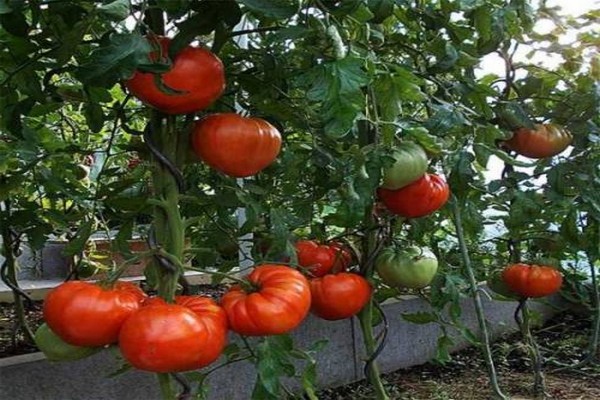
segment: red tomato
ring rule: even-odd
[[[551,157],[560,153],[569,146],[573,139],[571,133],[562,127],[552,124],[536,124],[535,129],[521,128],[514,131],[512,138],[504,142],[505,146],[519,154],[528,157],[537,159]]]
[[[280,152],[281,144],[281,136],[278,130],[268,122],[259,118],[247,118],[234,113],[220,113],[207,116],[196,122],[192,132],[192,144],[195,154],[208,165],[225,174],[235,177],[247,177],[257,173],[272,163]]]
[[[353,254],[347,245],[337,242],[330,242],[329,247],[333,250],[335,258],[334,264],[330,272],[341,272],[347,270],[352,264],[353,258]]]
[[[125,84],[132,94],[142,101],[164,113],[173,114],[183,114],[196,112],[207,107],[221,95],[225,87],[224,68],[220,59],[207,49],[189,46],[180,51],[174,58],[171,69],[164,74],[155,76],[154,74],[137,71]],[[158,40],[162,48],[162,57],[168,54],[170,39],[161,36]],[[181,93],[165,93],[157,86],[155,80],[161,78],[165,86]],[[151,58],[157,58],[158,54],[153,54]]]
[[[319,278],[315,278],[310,281],[311,286],[312,302],[311,311],[321,318],[328,320],[336,320],[348,318],[358,313],[365,305],[369,300],[372,292],[372,288],[366,279],[359,275],[351,273],[342,272],[337,274],[329,274]]]
[[[398,190],[391,190],[383,188],[379,188],[377,192],[381,200],[390,212],[409,218],[415,218],[427,215],[442,207],[448,199],[449,195],[449,188],[446,182],[440,176],[432,174],[427,174],[418,180]]]
[[[221,303],[226,312],[231,330],[243,335],[252,336],[274,335],[286,333],[297,327],[309,313],[311,298],[309,282],[300,272],[284,265],[266,264],[255,268],[246,279],[256,290],[247,292],[239,285],[233,286],[222,298]]]
[[[220,356],[227,342],[227,320],[224,310],[210,298],[199,296],[176,296],[176,304],[169,304],[160,298],[153,298],[129,318],[124,323],[119,336],[119,347],[126,360],[136,368],[146,371],[161,373],[187,371],[201,368],[213,362]]]
[[[336,251],[328,245],[320,245],[316,242],[311,240],[299,240],[295,246],[299,265],[307,270],[313,276],[317,277],[325,275],[333,268],[336,261]]]
[[[94,283],[79,281],[68,281],[56,287],[47,294],[43,307],[43,316],[50,329],[68,344],[77,346],[94,347],[108,345],[116,342],[122,325],[127,318],[139,309],[145,295],[140,288],[129,282],[117,282],[111,287],[103,287]]]
[[[502,273],[502,278],[504,282],[512,292],[516,293],[523,297],[528,297],[535,298],[547,296],[556,292],[560,289],[563,279],[561,273],[552,267],[544,266],[523,264],[521,263],[507,266]]]

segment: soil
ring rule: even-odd
[[[559,369],[554,363],[559,362],[571,365],[581,361],[585,356],[591,328],[591,321],[581,317],[563,314],[550,321],[542,328],[533,331],[546,360],[545,373],[547,391],[551,398],[559,400],[600,400],[600,365],[585,366],[575,369]],[[486,400],[491,398],[485,364],[478,349],[470,348],[453,355],[452,360],[444,365],[430,363],[385,374],[383,378],[391,398],[395,400]],[[533,399],[532,391],[533,377],[525,348],[521,345],[520,334],[514,334],[495,342],[493,346],[494,358],[498,372],[501,389],[513,400]],[[322,391],[317,394],[320,400],[374,399],[374,395],[369,385],[362,381],[354,384]]]

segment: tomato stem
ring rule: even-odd
[[[515,320],[521,331],[523,338],[526,343],[530,355],[534,377],[534,398],[546,398],[547,396],[545,389],[545,378],[543,372],[543,356],[542,356],[536,341],[531,332],[530,312],[527,303],[528,298],[521,298],[515,313]],[[521,318],[518,317],[520,313]]]
[[[159,383],[163,400],[174,400],[177,398],[173,388],[171,379],[170,374],[164,373],[156,373]]]
[[[480,333],[483,344],[483,348],[484,356],[488,371],[488,373],[494,396],[499,399],[506,400],[510,399],[500,390],[498,379],[493,359],[490,343],[490,338],[488,330],[482,302],[479,290],[468,251],[462,223],[462,218],[459,204],[457,198],[452,195],[451,203],[453,216],[453,220],[460,248],[464,269],[466,273],[472,294],[473,300],[475,306],[478,323],[480,329]]]

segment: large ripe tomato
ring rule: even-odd
[[[310,281],[312,297],[311,311],[319,317],[328,320],[336,320],[348,318],[358,313],[365,305],[369,300],[372,292],[372,288],[366,279],[359,275],[353,273],[341,272],[336,274],[329,274],[319,278],[315,278]]]
[[[560,153],[566,149],[571,143],[573,138],[570,132],[560,126],[552,124],[536,124],[534,129],[520,128],[514,131],[512,138],[504,142],[505,146],[519,154],[531,158],[542,158],[551,157]]]
[[[187,371],[201,368],[213,362],[220,356],[227,342],[227,318],[223,309],[210,298],[199,296],[177,296],[174,304],[169,304],[160,298],[154,298],[126,320],[122,327],[119,337],[119,345],[124,358],[136,368],[146,371],[161,373]]]
[[[50,361],[72,361],[84,358],[92,355],[101,350],[101,347],[85,347],[70,345],[63,340],[50,329],[46,323],[44,323],[35,331],[35,343],[39,350],[43,352],[46,358]]]
[[[378,274],[385,283],[393,287],[400,287],[418,289],[423,288],[429,285],[435,276],[438,268],[438,261],[434,254],[427,248],[410,247],[403,249],[392,247],[387,247],[381,251],[376,260],[375,266]]]
[[[145,296],[142,290],[134,284],[127,282],[116,282],[113,286],[105,287],[93,283],[80,281],[68,281],[58,286],[49,292],[44,300],[43,311],[43,316],[50,329],[66,342],[72,345],[88,347],[103,346],[117,342],[119,332],[124,321],[138,309]]]
[[[384,169],[383,174],[383,182],[382,187],[388,189],[394,190],[399,189],[411,183],[424,176],[427,170],[428,164],[427,156],[423,148],[416,144],[411,142],[403,142],[395,148],[393,154],[395,161],[392,165]]]
[[[546,266],[532,265],[519,263],[510,265],[505,268],[502,273],[502,278],[507,287],[512,291],[523,297],[529,297],[534,298],[547,296],[556,292],[560,289],[563,279],[561,273],[554,268]]]
[[[173,114],[183,114],[196,112],[207,107],[221,95],[225,87],[224,67],[220,59],[215,54],[204,48],[189,46],[180,51],[174,58],[171,69],[166,73],[156,76],[154,74],[137,71],[125,84],[132,94],[142,101],[164,113]],[[158,40],[162,48],[162,56],[167,56],[169,49],[170,39],[161,36]],[[166,87],[180,93],[166,93],[157,86],[155,79],[161,79]],[[152,55],[154,59],[158,55]]]
[[[336,256],[337,252],[328,245],[319,245],[316,241],[310,240],[300,240],[295,245],[299,265],[307,270],[312,276],[319,277],[325,275],[333,268],[336,261]]]
[[[310,286],[306,278],[298,271],[284,265],[267,264],[256,267],[249,275],[246,280],[256,289],[247,291],[239,285],[233,286],[222,298],[221,303],[226,312],[231,330],[243,335],[252,336],[277,335],[291,331],[301,323],[309,312],[311,300]]]
[[[195,123],[191,138],[194,152],[203,161],[217,170],[234,177],[245,177],[253,175],[265,168],[273,162],[279,153],[282,139],[278,130],[265,120],[258,118],[247,118],[234,113],[220,113],[207,116]]]
[[[398,190],[391,190],[383,188],[379,188],[377,192],[382,202],[390,212],[409,218],[415,218],[427,215],[442,207],[448,199],[449,195],[449,188],[446,182],[440,176],[432,174],[426,174],[416,181]]]

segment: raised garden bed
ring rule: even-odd
[[[132,371],[109,378],[122,365],[115,359],[113,351],[104,351],[89,358],[76,362],[62,363],[49,363],[39,352],[0,360],[0,373],[4,381],[12,383],[0,386],[0,398],[15,399],[57,399],[84,400],[126,398],[132,400],[158,398],[158,388],[154,374]],[[310,316],[292,335],[298,347],[306,347],[318,340],[327,339],[328,345],[316,355],[318,370],[318,383],[321,388],[334,387],[362,380],[364,351],[358,323],[353,319],[329,322]],[[428,311],[428,305],[418,297],[408,296],[399,301],[391,302],[383,306],[390,323],[388,344],[378,359],[383,372],[390,372],[427,362],[435,356],[436,344],[441,328],[435,324],[416,325],[403,320],[401,314]],[[210,377],[210,399],[248,399],[252,390],[256,372],[252,364],[241,362],[224,367]],[[494,337],[516,330],[513,320],[515,303],[486,299],[484,303]],[[477,327],[471,299],[466,298],[461,301],[463,323],[472,329]],[[557,298],[552,298],[553,306],[537,303],[533,306],[546,319],[555,314],[561,303]],[[468,346],[467,341],[455,334],[455,342],[451,351],[458,351]]]

